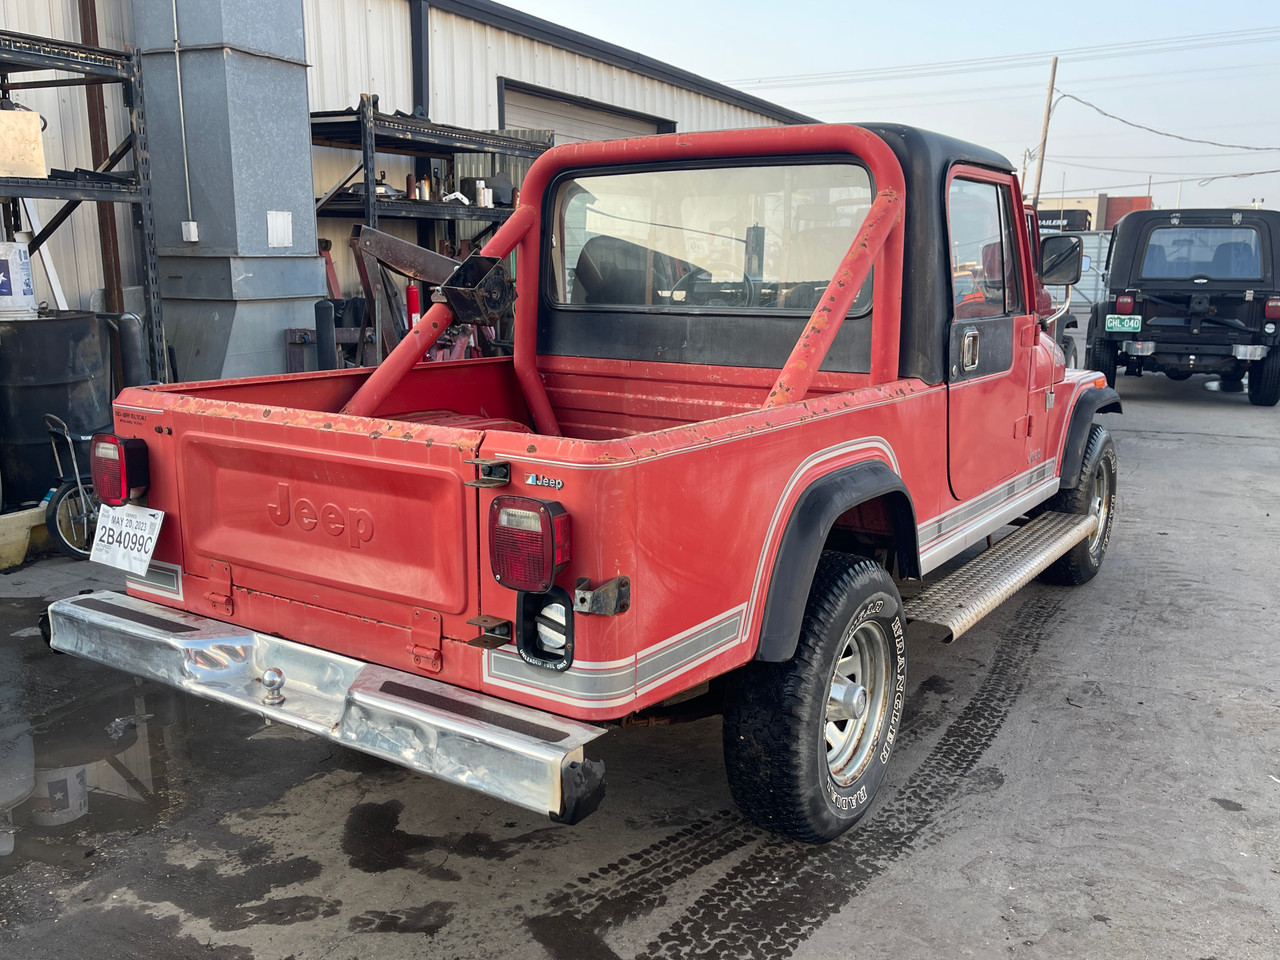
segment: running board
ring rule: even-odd
[[[959,637],[1047,568],[1060,557],[1097,530],[1096,516],[1049,512],[1039,516],[904,604],[905,615],[913,626],[913,635],[950,642]]]

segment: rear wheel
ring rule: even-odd
[[[1108,386],[1114,387],[1117,373],[1117,350],[1115,342],[1104,340],[1097,340],[1091,347],[1091,366],[1105,376]]]
[[[906,669],[904,623],[901,600],[890,575],[874,561],[828,551],[818,563],[795,655],[785,663],[754,662],[733,676],[724,718],[724,750],[730,789],[744,814],[759,825],[810,843],[826,842],[845,832],[865,814],[883,778],[902,714]]]
[[[1275,406],[1280,400],[1280,348],[1273,347],[1265,358],[1251,362],[1249,373],[1248,396],[1251,404],[1261,406]]]
[[[1101,426],[1093,424],[1086,445],[1079,480],[1076,488],[1060,491],[1048,504],[1050,510],[1079,515],[1090,514],[1097,518],[1098,524],[1094,532],[1057,560],[1039,576],[1042,581],[1060,585],[1080,585],[1092,579],[1101,567],[1109,541],[1114,517],[1117,471],[1117,458],[1113,442],[1108,432]]]
[[[76,559],[87,559],[90,554],[96,529],[99,502],[90,489],[85,488],[82,496],[80,485],[73,481],[64,483],[57,489],[47,505],[45,521],[48,534],[59,551]]]

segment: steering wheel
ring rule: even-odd
[[[720,281],[712,280],[716,273],[738,273],[738,268],[730,264],[719,262],[714,262],[705,267],[693,266],[671,287],[671,300],[685,305],[723,307],[752,307],[757,301],[757,290],[754,282],[746,273],[741,273],[741,280]],[[684,300],[677,300],[676,292],[684,292]],[[705,289],[703,285],[709,285],[712,289]],[[696,299],[700,293],[702,298]]]

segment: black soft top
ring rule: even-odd
[[[959,162],[1008,173],[1015,169],[1003,155],[986,148],[933,132],[899,124],[871,123],[859,125],[880,137],[894,152],[903,170],[907,192],[900,374],[934,384],[945,380],[951,299],[949,243],[946,233],[946,178],[950,168]]]
[[[1213,208],[1188,209],[1135,211],[1127,214],[1114,225],[1109,252],[1107,284],[1111,291],[1121,292],[1133,286],[1187,286],[1188,280],[1139,280],[1137,275],[1143,261],[1150,232],[1157,227],[1174,225],[1175,217],[1179,226],[1214,226],[1229,227],[1237,225],[1253,227],[1259,231],[1263,281],[1211,280],[1203,289],[1247,286],[1257,288],[1275,286],[1278,275],[1276,259],[1280,252],[1274,241],[1280,240],[1280,212],[1268,210]]]

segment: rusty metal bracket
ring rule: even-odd
[[[573,609],[577,613],[611,616],[627,611],[630,605],[630,584],[629,577],[621,576],[612,579],[591,590],[589,578],[579,578],[575,585]]]
[[[511,621],[487,615],[480,615],[465,621],[469,624],[481,628],[481,634],[469,641],[467,645],[488,649],[492,649],[506,645],[512,642],[513,636],[513,625]]]
[[[459,265],[458,261],[371,227],[358,224],[353,229],[349,243],[356,254],[370,256],[397,273],[418,280],[432,284],[439,284],[452,275]]]
[[[498,487],[506,485],[510,482],[510,463],[504,460],[482,459],[470,459],[463,462],[477,466],[479,475],[476,479],[465,481],[464,485],[480,488]]]

